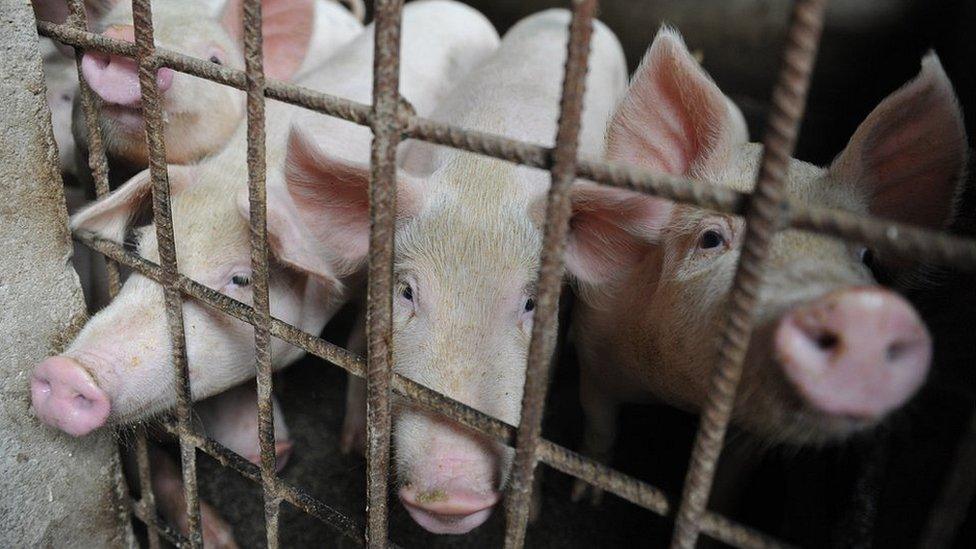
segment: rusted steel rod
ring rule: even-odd
[[[782,207],[789,213],[787,219],[791,227],[826,234],[872,246],[876,252],[895,258],[926,262],[976,272],[976,239],[960,237],[902,224],[860,216],[845,211],[784,202]],[[750,194],[701,181],[664,174],[629,165],[580,159],[577,165],[577,176],[599,183],[626,188],[639,192],[730,214],[744,215],[750,198]],[[552,169],[552,148],[487,133],[463,129],[400,112],[406,137],[454,147],[499,159],[547,170]],[[363,125],[371,124],[371,106],[268,78],[264,92],[267,97]],[[245,73],[167,50],[158,47],[156,56],[162,66],[225,84],[242,90],[246,88]],[[119,55],[134,56],[133,44],[64,26],[42,21],[37,23],[39,33],[71,45]]]
[[[161,535],[171,544],[177,547],[185,547],[189,545],[189,540],[183,536],[172,526],[164,522],[153,511],[153,507],[144,500],[136,501],[129,498],[128,501],[131,512],[141,521],[146,525],[148,535],[157,539]]]
[[[962,435],[956,450],[953,463],[945,478],[941,493],[930,513],[927,524],[919,545],[922,549],[935,549],[951,546],[958,530],[965,519],[976,492],[976,428],[976,409],[971,415],[966,429]]]
[[[378,0],[375,4],[375,44],[373,74],[372,147],[371,145],[369,200],[370,228],[368,261],[367,318],[367,516],[366,541],[370,548],[382,548],[388,543],[388,478],[390,458],[391,414],[390,392],[392,369],[392,293],[394,285],[394,234],[396,215],[396,152],[403,129],[399,115],[399,82],[401,21],[403,0]]]
[[[551,183],[548,195],[538,281],[538,291],[528,354],[515,454],[506,502],[506,523],[505,548],[516,549],[524,545],[540,443],[543,417],[552,361],[557,339],[558,308],[564,272],[563,255],[572,210],[570,190],[576,175],[577,150],[594,16],[597,6],[597,0],[574,0],[571,18],[555,145],[552,155]]]
[[[267,227],[265,97],[265,78],[263,68],[263,53],[261,0],[247,0],[243,5],[244,51],[245,64],[247,165],[251,259],[251,276],[254,317],[254,339],[260,458],[260,468],[263,491],[267,547],[274,549],[279,547],[280,498],[275,494],[276,464],[272,393],[272,359],[270,341],[269,266]]]
[[[551,467],[584,480],[637,505],[663,516],[673,513],[673,506],[662,491],[644,482],[614,470],[607,466],[547,440],[540,440],[539,459]],[[493,440],[511,447],[515,444],[515,427],[451,399],[403,376],[394,373],[392,381],[393,392],[408,402],[441,414],[483,434]],[[357,355],[272,317],[271,334],[276,337],[342,368],[354,375],[364,378],[366,369],[365,360]],[[120,244],[77,231],[74,236],[78,241],[157,282],[162,279],[162,270],[158,265],[124,249]],[[253,323],[253,308],[181,275],[179,282],[180,290],[189,297],[244,322]],[[713,537],[741,547],[787,546],[783,543],[752,543],[748,540],[766,539],[762,535],[749,528],[719,516],[708,513],[702,530]],[[259,483],[260,476],[256,471],[250,478]],[[240,458],[255,472],[257,468]],[[740,543],[734,543],[729,540],[747,540]]]
[[[202,529],[197,485],[195,448],[182,436],[190,432],[192,404],[183,320],[182,295],[176,284],[179,276],[174,236],[164,139],[164,129],[156,74],[159,67],[154,52],[153,30],[150,0],[133,0],[132,5],[143,116],[145,120],[153,201],[153,215],[163,276],[162,282],[172,357],[176,379],[176,412],[181,428],[180,444],[184,489],[187,508],[190,548],[202,547]]]
[[[718,359],[704,406],[689,464],[671,546],[675,549],[691,549],[696,545],[727,428],[730,421],[745,357],[756,316],[763,273],[773,237],[783,225],[783,208],[786,179],[802,116],[823,24],[826,0],[797,0],[794,6],[780,74],[772,95],[772,107],[764,143],[764,151],[754,194],[745,217],[746,229],[743,245],[729,300],[729,306],[718,349]]]

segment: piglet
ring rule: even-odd
[[[426,143],[410,142],[403,149],[403,169],[398,182],[393,344],[394,371],[508,423],[518,424],[535,300],[535,286],[542,235],[538,216],[531,215],[533,202],[548,191],[549,173]],[[476,528],[489,517],[506,483],[513,452],[439,416],[404,405],[396,409],[394,441],[400,500],[417,523],[433,533],[462,534]],[[471,74],[431,117],[435,120],[551,146],[554,140],[570,17],[566,10],[549,10],[522,20],[507,33],[497,53]],[[368,166],[337,157],[297,134],[290,143],[287,182],[293,199],[319,242],[351,269],[363,264],[368,250]],[[581,154],[601,155],[603,134],[609,115],[626,86],[626,65],[619,43],[609,28],[595,21],[580,142]],[[361,443],[363,403],[351,399],[343,442]]]
[[[744,230],[743,219],[593,184],[578,184],[573,191],[573,214],[565,261],[580,290],[572,328],[581,366],[581,398],[586,416],[584,451],[591,456],[608,461],[616,433],[615,419],[619,403],[657,399],[688,410],[699,410],[705,400],[717,354],[718,328],[726,315],[730,287],[740,253]],[[865,246],[792,229],[775,235],[732,420],[767,442],[810,446],[841,440],[878,423],[909,400],[927,377],[931,355],[931,337],[916,311],[902,296],[879,286],[870,269],[899,266],[881,254],[874,258]],[[934,229],[948,225],[967,159],[966,138],[959,104],[935,53],[925,56],[919,76],[886,98],[859,127],[845,149],[827,169],[792,159],[785,179],[788,198],[795,203],[839,209]],[[676,31],[663,27],[649,49],[608,129],[607,158],[666,173],[691,177],[744,192],[753,189],[763,147],[749,142],[740,115],[695,61]]]

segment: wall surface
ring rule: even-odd
[[[67,216],[43,82],[33,16],[28,0],[3,0],[0,4],[0,547],[123,547],[131,544],[131,531],[117,513],[116,475],[119,471],[116,447],[110,432],[77,440],[41,425],[30,411],[29,372],[37,361],[62,349],[85,321],[84,303],[77,276],[70,266],[71,242],[66,226]]]

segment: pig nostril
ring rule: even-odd
[[[86,410],[93,408],[94,403],[93,401],[81,394],[77,394],[74,398],[74,406],[79,409]]]
[[[816,337],[815,341],[817,345],[821,350],[828,351],[835,349],[839,343],[839,338],[834,334],[828,333],[824,333]]]
[[[905,342],[892,342],[886,349],[885,357],[887,362],[891,363],[897,361],[905,355],[910,348],[910,344]]]
[[[51,393],[51,386],[50,382],[46,379],[40,378],[34,378],[34,384],[35,388],[46,395]]]

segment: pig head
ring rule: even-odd
[[[31,381],[32,402],[39,419],[72,435],[81,436],[103,425],[133,422],[170,409],[175,402],[175,376],[162,287],[136,272],[128,278],[116,298],[89,321],[63,354],[48,358],[35,367]],[[251,270],[246,188],[226,185],[228,165],[214,164],[189,167],[171,166],[172,206],[179,269],[183,275],[243,303],[252,303]],[[334,277],[328,258],[313,252],[302,228],[294,224],[294,207],[279,188],[268,185],[268,242],[274,258],[269,268],[271,315],[316,335],[342,302],[342,284]],[[232,387],[254,375],[254,339],[252,326],[189,299],[183,305],[186,349],[193,399],[201,399]],[[127,234],[133,234],[138,253],[151,261],[159,262],[155,225],[128,232],[132,220],[149,204],[150,192],[149,172],[143,172],[102,200],[72,216],[72,229],[92,232],[121,243]],[[302,351],[274,338],[271,343],[273,367],[280,368],[301,356]],[[241,165],[236,181],[246,177]]]
[[[163,67],[156,74],[163,115],[166,158],[169,163],[188,164],[219,151],[230,139],[244,118],[244,94],[239,90]],[[100,101],[99,119],[106,150],[112,160],[137,171],[146,167],[148,162],[137,62],[133,59],[91,51],[85,53],[81,66],[84,77]],[[241,71],[244,67],[243,48],[242,0],[228,0],[218,15],[206,3],[192,0],[153,2],[154,39],[156,46]],[[314,0],[265,0],[262,4],[264,16],[262,22],[265,75],[271,78],[289,79],[297,72],[308,55],[316,9]],[[96,30],[107,37],[134,42],[131,2],[117,0],[97,22]],[[77,104],[73,116],[73,131],[76,141],[87,150],[87,136],[82,109]],[[352,39],[355,30],[338,24],[335,34]]]
[[[594,185],[581,183],[574,189],[571,231],[566,253],[567,270],[576,278],[582,300],[575,315],[573,336],[579,347],[583,375],[581,396],[589,419],[589,452],[605,453],[613,427],[598,419],[617,403],[654,397],[693,411],[703,405],[717,355],[717,337],[728,313],[728,297],[745,231],[741,218]],[[786,229],[774,236],[758,307],[758,316],[734,410],[734,421],[768,441],[813,445],[841,439],[879,422],[910,399],[926,378],[931,355],[931,337],[915,310],[903,297],[878,285],[871,270],[900,267],[864,245]],[[792,159],[785,174],[787,195],[793,203],[839,209],[935,229],[944,228],[952,218],[954,202],[967,158],[966,139],[960,110],[950,84],[935,54],[928,54],[917,77],[884,100],[859,127],[845,149],[827,169]],[[664,27],[651,46],[608,130],[607,158],[671,174],[686,176],[743,191],[752,190],[762,155],[762,146],[748,143],[738,113],[689,54],[678,33]]]

